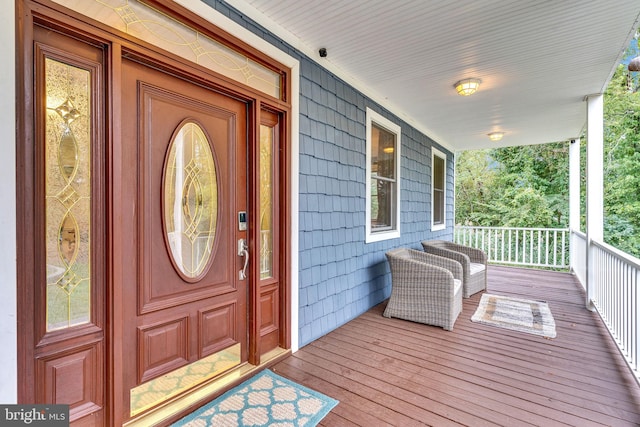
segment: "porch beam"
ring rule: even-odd
[[[593,309],[592,301],[594,293],[594,283],[595,277],[592,245],[592,241],[603,242],[603,237],[604,207],[604,192],[603,167],[604,163],[603,124],[603,94],[598,94],[586,96],[587,106],[587,131],[586,198],[587,271],[586,305],[588,309]]]

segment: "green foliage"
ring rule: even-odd
[[[469,225],[525,227],[566,227],[568,223],[568,143],[550,144],[464,152],[458,155],[456,169],[456,223]]]
[[[495,196],[496,187],[495,182],[497,173],[490,166],[491,160],[486,149],[466,152],[456,158],[456,224],[481,224],[485,225],[492,224],[492,218],[499,214],[491,203]]]
[[[604,175],[604,233],[606,242],[640,258],[640,95],[637,90],[629,86],[629,72],[621,64],[616,71],[604,95],[605,152]]]
[[[512,188],[505,192],[505,197],[502,202],[504,211],[503,219],[504,223],[503,225],[509,227],[552,227],[552,212],[546,199],[541,192],[531,187],[522,187],[520,188]]]

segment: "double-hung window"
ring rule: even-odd
[[[434,148],[432,148],[432,205],[432,230],[440,230],[446,228],[446,208],[446,155]]]
[[[400,167],[401,127],[368,108],[366,118],[367,145],[366,158],[367,163],[366,190],[367,194],[366,223],[366,242],[373,242],[400,237]]]

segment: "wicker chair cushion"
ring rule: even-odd
[[[471,262],[469,270],[470,270],[470,275],[472,276],[476,274],[477,273],[484,271],[486,267],[485,266],[484,264],[476,263]]]
[[[459,293],[457,292],[459,292],[461,288],[463,283],[462,280],[454,279],[454,295]]]

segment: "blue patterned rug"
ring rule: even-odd
[[[265,370],[175,423],[171,427],[203,427],[207,426],[224,427],[259,426],[308,427],[315,426],[337,405],[338,401],[293,382],[276,374],[269,370]]]

